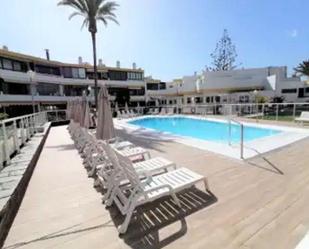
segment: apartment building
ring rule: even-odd
[[[34,109],[37,110],[42,108],[51,107],[64,108],[69,99],[76,96],[82,96],[83,91],[87,93],[93,101],[94,83],[94,72],[91,64],[83,62],[80,56],[77,64],[71,64],[50,60],[48,50],[45,58],[40,58],[11,51],[4,47],[0,52],[0,105],[9,113],[20,114],[30,112]],[[118,60],[115,67],[106,67],[100,59],[98,65],[98,86],[105,84],[108,88],[110,96],[113,105],[118,94],[126,94],[130,96],[130,103],[133,107],[138,104],[142,107],[146,102],[146,85],[144,79],[144,70],[136,67],[134,62],[131,68],[122,68]]]
[[[207,104],[242,103],[248,103],[257,101],[258,97],[265,97],[266,101],[271,101],[275,98],[282,97],[285,102],[305,102],[309,100],[309,85],[298,77],[288,77],[287,72],[287,67],[283,66],[279,67],[271,67],[248,69],[240,69],[229,71],[204,71],[200,74],[196,73],[190,76],[186,76],[168,83],[165,90],[148,91],[148,97],[157,98],[161,104]]]

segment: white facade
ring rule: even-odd
[[[303,102],[309,99],[309,87],[308,89],[308,94],[306,84],[297,77],[287,77],[287,67],[265,67],[267,68],[243,69],[228,71],[203,71],[200,75],[186,76],[179,80],[169,83],[167,88],[168,89],[149,93],[154,97],[161,99],[167,99],[167,104],[174,102],[170,100],[182,97],[185,104],[193,97],[198,98],[198,103],[212,103],[216,102],[225,103],[253,102],[257,96],[263,96],[269,99],[276,97],[284,97],[284,102]]]

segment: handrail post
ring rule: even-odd
[[[277,102],[276,107],[276,121],[278,121],[279,108],[279,104]]]
[[[10,158],[8,144],[8,140],[5,124],[6,123],[2,122],[3,138],[3,143],[4,147],[5,155],[6,164],[9,165],[10,163]]]
[[[20,121],[21,135],[21,143],[24,144],[25,143],[25,139],[24,126],[25,128],[24,120],[22,117]]]
[[[296,109],[296,105],[294,102],[293,107],[293,120],[295,123]]]
[[[231,121],[229,118],[229,145],[231,145]]]
[[[243,135],[244,131],[244,127],[242,123],[241,126],[241,135],[240,148],[241,146],[240,151],[240,158],[243,159],[244,159],[243,154],[243,145],[244,133]]]
[[[57,119],[59,118],[58,114],[58,110],[55,110],[56,114],[56,121],[55,119],[56,122],[60,120]]]
[[[16,121],[15,119],[13,122],[13,127],[14,131],[12,132],[14,132],[13,137],[14,135],[14,140],[15,148],[18,154],[20,151],[20,147],[19,142],[18,133]]]

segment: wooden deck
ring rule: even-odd
[[[5,248],[150,248],[243,248],[274,248],[279,249],[294,248],[309,228],[309,138],[261,157],[242,162],[170,141],[160,142],[154,137],[138,137],[119,131],[119,135],[151,151],[152,156],[160,155],[174,161],[180,166],[185,166],[207,176],[209,180],[210,187],[215,197],[208,196],[203,190],[202,185],[183,192],[179,195],[183,206],[180,211],[169,198],[164,198],[138,210],[126,235],[119,237],[115,225],[123,220],[116,207],[108,209],[101,203],[101,194],[92,187],[93,180],[88,178],[80,158],[71,141],[66,129],[62,125],[51,130],[20,209],[5,244]]]

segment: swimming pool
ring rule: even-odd
[[[229,138],[229,127],[228,123],[224,122],[208,120],[204,119],[199,119],[187,117],[147,117],[145,118],[138,119],[128,122],[131,124],[142,127],[147,128],[153,129],[162,132],[168,132],[174,135],[178,135],[215,142],[227,143]],[[254,126],[248,126],[244,125],[244,141],[246,142],[278,134],[282,132],[282,131],[274,129],[262,128]],[[231,142],[240,142],[240,125],[236,124],[231,124]]]

